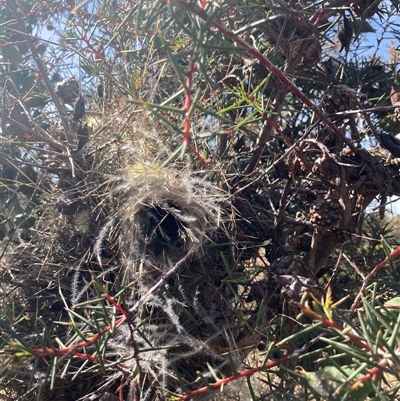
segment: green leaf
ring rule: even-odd
[[[365,19],[364,21],[358,20],[354,20],[352,23],[354,28],[354,32],[357,34],[364,33],[375,33],[376,31]]]
[[[390,301],[385,302],[384,306],[387,307],[399,307],[400,309],[400,297],[395,297],[389,300]]]
[[[334,401],[341,400],[346,395],[346,401],[362,401],[366,399],[368,395],[373,389],[373,388],[370,382],[361,383],[357,386],[352,386],[354,383],[354,379],[363,376],[359,373],[355,375],[356,370],[346,367],[340,369],[334,366],[328,366],[316,372],[307,372],[301,369],[299,373],[304,376],[310,386],[320,395],[330,401]]]
[[[23,61],[23,58],[20,53],[16,46],[8,45],[1,49],[1,52],[3,59],[9,61],[14,64],[17,64]]]
[[[399,133],[400,129],[400,122],[397,118],[394,113],[393,113],[386,116],[379,121],[378,126],[384,130],[391,133],[395,135]]]
[[[20,228],[24,229],[32,227],[35,223],[36,221],[36,217],[34,216],[27,216],[23,214],[18,214],[20,215],[15,216],[14,221],[15,225],[16,225]]]
[[[398,314],[400,311],[400,297],[395,297],[384,303],[384,309],[382,309],[382,315],[387,316],[391,316],[395,318]]]

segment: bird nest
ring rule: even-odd
[[[25,370],[15,363],[14,332],[10,323],[10,333],[3,336],[3,341],[10,344],[3,368],[16,384],[21,379],[30,384],[16,387],[12,385],[14,395],[34,398],[42,393],[44,399],[82,399],[86,396],[99,397],[106,392],[115,390],[121,380],[128,380],[134,372],[142,372],[137,391],[155,399],[164,397],[166,390],[175,392],[190,391],[199,387],[198,371],[211,381],[214,376],[207,363],[223,375],[234,372],[257,342],[246,327],[240,311],[246,303],[237,296],[240,290],[236,280],[245,276],[244,266],[239,263],[233,227],[233,209],[227,191],[220,189],[218,173],[194,171],[181,167],[179,162],[164,166],[160,163],[168,157],[156,127],[132,121],[125,128],[123,140],[112,127],[100,123],[98,130],[102,129],[101,144],[94,141],[96,126],[84,150],[72,155],[73,170],[67,156],[50,152],[32,154],[32,163],[48,167],[35,183],[45,201],[32,211],[31,221],[7,233],[2,265],[3,299],[17,304],[12,314],[26,313],[26,320],[19,323],[19,330],[30,331],[33,324],[36,332],[46,331],[46,338],[39,336],[24,344],[28,354],[40,348],[42,357],[26,358]],[[60,349],[77,346],[83,337],[89,342],[85,347],[73,359],[52,357],[45,349]],[[72,380],[78,371],[88,385],[78,385]],[[117,315],[127,320],[110,329]],[[48,374],[52,376],[52,383],[59,391],[49,390]],[[114,116],[116,123],[125,117],[122,113]],[[49,361],[55,367],[52,374],[49,369]],[[10,381],[4,381],[4,388],[10,388]],[[84,360],[88,358],[93,361],[90,367]],[[106,363],[98,362],[101,353]],[[91,342],[97,334],[100,339]]]

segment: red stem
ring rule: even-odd
[[[355,311],[360,301],[362,296],[365,292],[366,289],[369,284],[370,280],[383,268],[386,266],[389,261],[400,255],[400,247],[399,247],[393,251],[390,255],[381,262],[367,275],[363,281],[362,286],[356,298],[351,307],[351,311]]]
[[[261,371],[261,367],[256,367],[256,368],[245,370],[241,372],[235,374],[227,378],[219,380],[215,383],[211,384],[210,385],[190,392],[183,395],[176,400],[184,401],[201,394],[203,394],[213,389],[220,387],[232,381],[245,377],[249,377],[258,372]],[[286,357],[274,360],[269,362],[270,363],[265,364],[265,368],[268,369],[276,366],[287,361],[291,357],[286,355]]]

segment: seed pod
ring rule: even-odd
[[[339,52],[343,52],[342,51],[344,48],[347,53],[353,37],[354,30],[352,25],[350,22],[347,18],[344,12],[343,13],[343,20],[340,26],[339,27],[337,35],[341,45]]]
[[[56,93],[64,102],[65,103],[70,104],[72,105],[75,99],[78,97],[80,88],[78,83],[73,76],[63,81],[57,84],[56,89]]]

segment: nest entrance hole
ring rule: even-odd
[[[169,253],[171,248],[172,247],[182,249],[185,230],[185,228],[181,221],[174,215],[173,210],[180,211],[175,205],[169,204],[165,207],[158,205],[145,206],[140,213],[142,224],[141,230],[144,235],[147,245],[153,254],[156,256],[160,255],[163,251]]]

